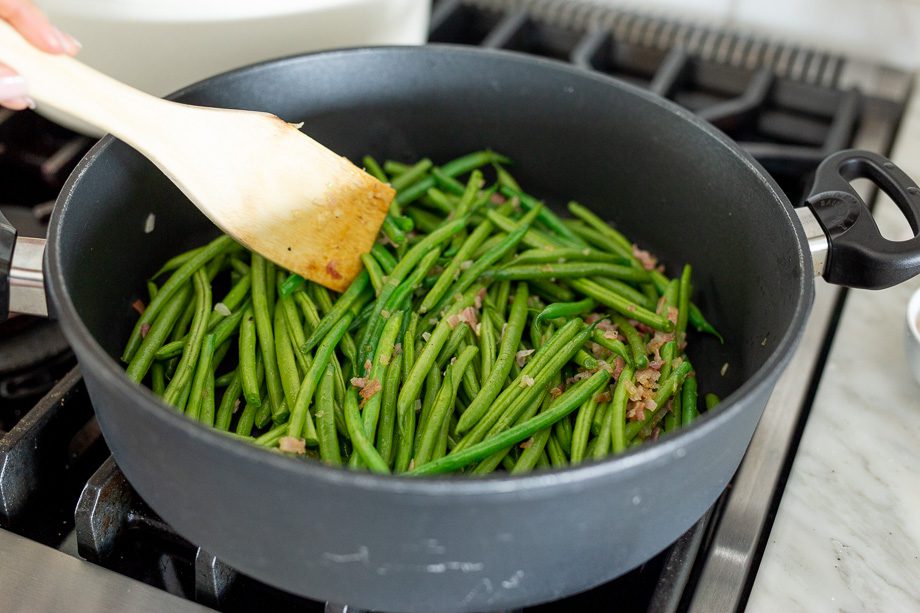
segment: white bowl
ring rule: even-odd
[[[154,95],[162,96],[201,79],[251,63],[316,50],[350,46],[418,44],[426,41],[430,0],[43,0],[40,4],[56,25],[79,40],[84,47],[78,57],[83,62],[106,74]],[[76,124],[40,107],[39,111],[64,124],[89,134],[99,135],[86,125]]]
[[[906,320],[907,328],[907,333],[905,339],[905,347],[908,365],[916,380],[920,383],[920,288],[912,296],[908,303]]]

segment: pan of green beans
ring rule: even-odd
[[[223,236],[172,257],[149,279],[147,300],[136,305],[141,312],[122,355],[130,379],[149,386],[171,409],[241,441],[283,454],[348,469],[414,476],[454,473],[473,477],[502,471],[513,475],[563,468],[616,455],[685,427],[719,399],[701,393],[688,351],[690,329],[722,339],[693,301],[692,264],[682,262],[675,277],[667,277],[664,266],[585,205],[569,201],[565,216],[557,214],[515,180],[509,158],[487,149],[464,155],[437,167],[427,158],[407,163],[363,157],[365,170],[396,188],[397,196],[373,249],[362,256],[364,270],[341,295],[286,271]]]

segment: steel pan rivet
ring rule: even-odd
[[[920,194],[920,188],[912,186],[907,188],[908,193],[915,195]]]

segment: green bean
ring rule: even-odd
[[[456,196],[446,194],[436,187],[431,187],[426,193],[425,202],[434,208],[446,215],[452,215],[455,207]],[[430,184],[434,185],[434,180],[432,176]]]
[[[494,249],[506,239],[508,234],[504,232],[498,232],[493,234],[487,239],[471,254],[473,261],[481,257],[486,253]],[[490,221],[487,218],[486,221]]]
[[[588,248],[557,247],[550,249],[532,249],[519,253],[511,262],[512,266],[548,264],[557,264],[582,261],[596,263],[604,263],[620,265],[630,265],[629,259],[621,256]]]
[[[615,314],[612,317],[613,322],[617,325],[619,332],[625,336],[632,355],[631,364],[638,370],[642,370],[648,366],[647,348],[638,331],[622,316]]]
[[[426,374],[434,366],[436,358],[450,334],[450,323],[451,317],[473,303],[475,296],[479,290],[475,286],[464,294],[447,311],[444,316],[435,327],[425,345],[416,360],[411,371],[405,381],[398,397],[398,425],[401,435],[408,431],[408,422],[411,417],[415,401],[418,397]]]
[[[293,407],[288,425],[288,436],[299,438],[303,437],[309,441],[310,437],[316,438],[315,428],[309,409],[315,390],[336,347],[344,335],[355,312],[350,311],[336,323],[319,345],[314,355],[310,369],[303,379]]]
[[[524,244],[536,249],[553,249],[562,246],[569,246],[562,242],[556,237],[555,239],[535,228],[531,227],[525,234],[522,240]],[[491,210],[486,213],[488,219],[494,223],[496,227],[506,232],[511,232],[519,226],[517,222],[494,210]]]
[[[283,308],[276,308],[274,312],[274,350],[283,392],[288,407],[294,406],[300,383],[300,377],[288,331]]]
[[[412,470],[409,474],[415,476],[431,475],[456,470],[476,461],[484,458],[501,449],[511,446],[528,438],[538,431],[561,419],[580,406],[588,398],[604,386],[611,376],[606,371],[600,370],[589,378],[580,382],[568,390],[555,400],[548,410],[537,415],[528,420],[509,429],[496,436],[459,451],[453,451],[444,457]]]
[[[567,456],[571,449],[572,429],[572,423],[567,417],[554,424],[554,437],[560,445],[560,448]],[[564,388],[560,387],[560,391]]]
[[[544,450],[551,436],[551,428],[547,427],[535,433],[529,440],[529,444],[518,459],[510,473],[513,474],[521,474],[532,471],[541,457],[542,459]]]
[[[506,313],[509,305],[511,302],[511,291],[512,283],[509,281],[505,281],[495,284],[496,290],[494,305],[495,313],[502,322],[504,322]]]
[[[179,408],[180,402],[180,397],[186,395],[186,386],[190,385],[193,374],[204,339],[207,320],[211,307],[211,286],[206,277],[206,273],[201,267],[192,274],[195,292],[195,313],[192,323],[192,330],[173,377],[167,386],[164,395],[164,400],[168,403]]]
[[[157,353],[170,333],[176,321],[183,311],[191,289],[186,285],[177,292],[164,308],[161,314],[154,320],[152,325],[146,333],[138,350],[127,366],[126,373],[129,378],[138,383],[142,381],[154,360]]]
[[[691,288],[692,267],[688,264],[684,266],[680,280],[678,306],[678,313],[675,334],[679,346],[683,347],[685,343],[686,329],[689,316],[689,311]]]
[[[490,317],[484,316],[480,324],[479,337],[479,344],[481,360],[480,369],[481,381],[487,381],[490,377],[496,359],[495,346],[495,329]]]
[[[388,466],[392,468],[395,458],[394,436],[396,420],[396,403],[402,371],[402,354],[396,354],[388,366],[384,377],[382,393],[382,404],[377,429],[376,448]]]
[[[544,279],[533,279],[528,282],[533,291],[533,293],[546,299],[550,302],[572,302],[575,298],[574,293],[567,287],[559,283]]]
[[[378,344],[374,351],[373,363],[362,393],[364,404],[362,412],[362,419],[364,426],[364,432],[369,442],[373,444],[375,440],[382,398],[381,390],[387,368],[392,360],[394,347],[402,326],[403,312],[397,312],[390,315],[385,325]],[[375,384],[379,385],[379,389],[369,397],[364,396],[364,390],[373,390]],[[357,462],[358,455],[353,455],[351,459]]]
[[[291,347],[293,356],[297,364],[298,370],[298,379],[300,379],[308,370],[312,360],[309,354],[304,354],[300,349],[305,342],[305,334],[296,305],[291,296],[280,296],[278,302],[278,310],[282,311]]]
[[[148,301],[152,301],[156,296],[159,290],[158,286],[152,281],[147,280],[148,297]]]
[[[284,281],[279,289],[279,294],[282,296],[288,296],[299,290],[305,285],[306,281],[303,277],[297,274],[291,274]]]
[[[514,178],[504,167],[497,163],[492,163],[497,175],[497,180],[500,187],[507,187],[517,192],[523,191],[518,183]]]
[[[413,220],[416,228],[426,233],[430,233],[437,229],[444,221],[435,215],[416,207],[412,207],[407,212],[408,216]]]
[[[587,400],[578,410],[573,435],[570,456],[570,461],[572,465],[577,465],[583,461],[593,418],[598,405],[595,397],[591,396]]]
[[[660,377],[662,380],[667,378],[670,374],[672,369],[672,363],[677,354],[677,347],[675,341],[669,341],[661,347],[659,351],[662,361],[662,365],[660,369]]]
[[[555,373],[561,370],[565,363],[571,360],[590,335],[591,327],[585,327],[580,319],[572,319],[561,328],[540,348],[506,389],[495,400],[483,416],[458,443],[457,449],[461,449],[482,440],[485,436],[507,427],[516,420],[521,411],[526,408],[537,394],[546,388]],[[531,377],[531,383],[526,383],[524,377]]]
[[[229,316],[222,319],[212,328],[207,330],[215,335],[215,340],[217,345],[221,345],[230,338],[237,329],[243,317],[245,306],[249,306],[249,301],[247,301],[244,306]],[[182,338],[163,345],[157,351],[154,357],[158,360],[168,359],[180,355],[188,341],[189,335],[182,336]]]
[[[261,405],[256,410],[254,421],[255,427],[261,429],[266,427],[269,423],[272,417],[272,405],[269,396],[263,396]],[[287,407],[286,400],[283,401],[284,407],[285,410]],[[266,397],[268,400],[266,403]]]
[[[464,192],[464,185],[451,176],[446,174],[441,168],[431,168],[431,175],[434,179],[437,186],[457,196],[461,196]]]
[[[215,428],[224,431],[229,431],[230,426],[233,415],[239,407],[240,397],[242,390],[239,368],[231,372],[232,376],[228,385],[227,385],[217,411],[217,415],[215,421]]]
[[[626,424],[626,411],[629,400],[629,394],[626,386],[633,384],[634,370],[627,365],[621,372],[620,376],[617,381],[612,398],[610,410],[611,418],[611,447],[614,454],[622,453],[626,448],[625,428]]]
[[[256,438],[254,442],[257,445],[270,448],[275,446],[284,435],[285,433],[285,428],[283,424],[276,426],[264,434]]]
[[[382,268],[385,274],[390,274],[397,264],[398,263],[395,257],[382,245],[378,243],[376,243],[372,246],[371,253]]]
[[[240,325],[239,346],[240,372],[242,390],[247,403],[257,408],[261,406],[261,381],[257,381],[257,370],[256,363],[258,354],[256,344],[255,320],[250,306],[244,312],[243,319]]]
[[[460,278],[450,286],[447,294],[452,295],[463,292],[480,278],[487,269],[513,250],[520,241],[541,209],[539,207],[534,209],[522,218],[517,229],[509,234],[507,238],[493,249],[483,255],[461,274]],[[444,299],[440,300],[435,310],[439,310],[443,305]]]
[[[170,277],[162,286],[156,296],[147,307],[136,323],[127,343],[125,350],[121,357],[122,362],[129,363],[141,344],[144,328],[149,329],[156,317],[173,295],[206,263],[229,247],[234,242],[229,236],[221,236],[202,248],[184,262]],[[210,286],[208,291],[210,295]]]
[[[714,409],[721,401],[717,395],[713,393],[707,393],[704,397],[704,403],[707,411]]]
[[[412,165],[399,162],[391,159],[387,159],[384,163],[384,170],[392,176],[398,175],[403,173],[410,169]]]
[[[327,364],[317,392],[317,409],[316,413],[317,425],[317,433],[320,455],[323,462],[330,465],[341,465],[342,461],[336,432],[335,419],[334,380],[335,376],[332,364]]]
[[[346,314],[356,304],[360,304],[367,296],[366,289],[370,281],[367,271],[362,271],[349,286],[315,327],[301,349],[305,353],[309,353]]]
[[[572,262],[574,263],[510,266],[488,271],[487,276],[496,280],[560,279],[594,277],[606,277],[637,282],[647,279],[647,273],[634,268],[603,262]]]
[[[362,164],[366,172],[380,181],[384,183],[388,183],[389,179],[375,159],[369,155],[365,155],[362,159]]]
[[[424,238],[407,251],[392,272],[387,276],[386,281],[377,299],[366,330],[361,339],[358,349],[358,364],[364,364],[372,351],[383,325],[382,311],[388,306],[389,299],[400,284],[428,253],[451,237],[453,233],[465,227],[467,220],[466,216],[456,220],[447,222],[437,230]]]
[[[605,349],[612,352],[614,356],[621,357],[627,365],[634,365],[633,358],[630,351],[623,342],[617,339],[607,339],[605,330],[595,329],[592,335],[592,341],[596,343]],[[641,351],[645,351],[643,348]]]
[[[536,317],[536,321],[550,320],[558,318],[569,318],[593,311],[597,304],[592,298],[587,298],[580,301],[574,302],[558,302],[547,305]]]
[[[558,441],[555,434],[555,427],[551,428],[553,432],[546,445],[546,451],[548,452],[550,463],[552,468],[563,468],[568,466],[568,459]],[[558,423],[561,423],[567,421],[565,418]]]
[[[650,300],[642,292],[623,282],[616,279],[605,277],[595,277],[590,280],[597,285],[612,292],[641,307],[650,311],[654,311],[656,307],[656,301]]]
[[[383,282],[384,272],[375,258],[369,253],[360,254],[360,258],[364,266],[364,270],[368,275],[371,284],[374,290],[375,294],[379,295]]]
[[[467,346],[460,354],[455,362],[449,365],[445,373],[442,385],[434,403],[430,414],[418,438],[419,442],[415,454],[415,468],[431,460],[434,448],[439,439],[445,424],[449,419],[450,413],[456,398],[459,383],[463,375],[470,366],[472,361],[478,352],[478,348],[474,346]]]
[[[565,243],[582,247],[586,247],[587,243],[575,234],[567,227],[562,222],[560,218],[547,207],[543,206],[540,201],[522,192],[516,191],[506,186],[500,189],[501,193],[512,198],[518,198],[523,208],[528,211],[539,210],[538,217],[539,221],[551,231],[561,238]]]
[[[403,371],[402,378],[406,378],[414,365],[415,359],[415,344],[416,333],[420,317],[417,312],[412,312],[408,319],[401,348],[403,357],[402,361],[403,367]]]
[[[364,432],[364,428],[358,408],[358,393],[356,388],[351,388],[346,392],[344,406],[347,427],[350,439],[355,451],[370,470],[377,473],[386,474],[390,472],[386,463],[368,439]]]
[[[447,341],[438,355],[435,362],[437,367],[443,369],[446,365],[448,361],[456,355],[467,338],[470,332],[469,325],[465,322],[459,322],[451,332]]]
[[[624,253],[632,255],[632,243],[623,235],[601,219],[595,214],[587,208],[573,201],[568,204],[569,211],[576,217],[580,219],[600,233],[619,248]]]
[[[273,420],[277,423],[281,423],[286,417],[281,406],[283,395],[283,390],[274,347],[274,337],[272,329],[272,310],[270,306],[274,292],[274,275],[268,271],[273,267],[259,254],[253,252],[251,262],[252,286],[251,290],[253,314],[255,322],[257,340],[263,360],[263,365],[265,372],[265,381],[271,402],[271,412]]]
[[[160,362],[154,362],[151,367],[151,389],[155,395],[162,397],[165,391],[166,384],[165,381],[165,366]]]
[[[158,270],[149,279],[154,280],[167,272],[175,270],[179,268],[201,252],[207,246],[200,246],[181,253],[171,258]]]
[[[461,270],[464,262],[468,262],[472,254],[492,231],[493,227],[491,223],[487,221],[479,225],[468,237],[463,243],[448,265],[439,276],[437,281],[419,305],[418,311],[423,314],[440,304]]]
[[[258,407],[247,402],[235,428],[235,434],[242,436],[248,436],[250,435],[254,425],[255,417]],[[260,406],[270,402],[266,395],[263,399],[260,400]]]
[[[398,246],[406,243],[407,237],[405,233],[402,229],[390,215],[387,215],[384,219],[382,226],[381,231],[391,243]]]
[[[390,180],[390,185],[397,191],[403,190],[416,182],[426,175],[433,165],[432,160],[425,158],[411,166],[397,176]]]
[[[490,151],[483,151],[463,156],[445,164],[439,168],[432,169],[433,176],[426,177],[397,193],[396,200],[401,205],[410,203],[422,196],[429,189],[435,185],[435,176],[452,177],[461,175],[471,171],[476,168],[488,165],[494,162],[502,163],[508,161],[505,157]]]
[[[215,381],[214,369],[210,369],[207,374],[204,389],[202,393],[202,398],[199,416],[199,421],[203,424],[211,427],[215,427],[215,410],[216,404],[214,380]]]
[[[598,409],[596,415],[600,412],[603,416],[601,428],[595,440],[595,444],[590,456],[594,460],[600,460],[607,456],[611,449],[611,443],[612,421],[614,414],[612,403],[608,402]]]
[[[720,343],[724,343],[724,339],[721,335],[705,318],[697,305],[691,302],[688,311],[688,321],[698,331],[711,334],[719,339]],[[666,276],[657,271],[653,270],[649,273],[652,281],[658,291],[663,293],[669,281]]]
[[[501,337],[499,352],[489,376],[482,385],[480,393],[471,403],[461,416],[456,430],[459,435],[466,432],[478,422],[489,409],[493,402],[500,394],[510,371],[526,324],[528,292],[526,284],[520,283],[517,287],[507,327]]]
[[[211,361],[215,350],[214,337],[211,333],[205,336],[199,355],[191,388],[188,404],[186,408],[186,413],[191,419],[199,420],[205,391],[208,374],[212,373],[211,366]],[[213,412],[211,417],[213,420]]]
[[[573,358],[576,364],[587,370],[592,370],[598,368],[599,364],[598,360],[589,354],[584,349],[579,349]]]

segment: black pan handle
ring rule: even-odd
[[[829,246],[823,277],[829,282],[855,288],[882,289],[896,285],[920,274],[920,189],[900,168],[883,156],[868,151],[844,150],[828,157],[818,167],[814,184],[806,202],[826,234]],[[867,206],[850,183],[855,178],[867,178],[883,189],[905,215],[914,234],[913,238],[898,242],[884,239]]]
[[[17,235],[17,231],[0,211],[0,322],[6,321],[9,315],[10,281],[10,276],[12,265],[13,252],[15,247]]]

